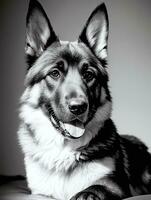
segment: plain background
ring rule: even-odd
[[[105,0],[108,11],[110,24],[109,47],[109,65],[108,70],[110,74],[110,83],[109,83],[113,98],[113,118],[117,126],[119,133],[124,134],[133,134],[139,137],[148,145],[151,151],[151,62],[151,0]],[[28,1],[22,0],[1,0],[0,5],[0,83],[1,87],[0,92],[0,128],[0,174],[24,174],[23,157],[20,148],[18,144],[16,134],[19,122],[18,118],[19,98],[24,88],[23,83],[26,67],[24,59],[25,24],[25,19],[28,6]],[[75,40],[82,29],[88,17],[92,11],[100,2],[99,0],[40,0],[48,15],[56,33],[59,35],[61,40]]]

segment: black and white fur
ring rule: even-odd
[[[117,132],[115,125],[111,119],[112,101],[108,87],[107,60],[108,18],[106,8],[104,4],[99,5],[92,13],[87,22],[77,41],[73,42],[63,42],[59,40],[52,27],[45,12],[40,4],[35,0],[31,0],[29,6],[27,17],[26,45],[25,49],[26,53],[28,67],[25,82],[25,90],[21,98],[20,115],[21,122],[18,133],[19,141],[23,151],[28,184],[33,194],[48,195],[50,199],[67,200],[118,200],[135,195],[151,193],[151,156],[147,150],[147,147],[138,139],[132,136],[120,136]],[[67,138],[60,133],[54,126],[51,120],[51,114],[45,105],[51,104],[53,112],[60,123],[72,124],[75,129],[78,122],[84,126],[84,134],[80,137],[75,139]],[[75,111],[75,104],[79,106],[86,104],[85,110],[79,110],[80,114]]]

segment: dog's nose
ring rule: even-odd
[[[78,115],[82,114],[86,111],[88,106],[86,102],[82,100],[76,99],[72,99],[74,100],[71,100],[69,104],[69,108],[70,112],[76,115]]]

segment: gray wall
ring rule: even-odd
[[[133,134],[143,139],[151,150],[151,105],[151,44],[151,0],[105,0],[108,10],[110,22],[109,55],[109,61],[110,85],[112,92],[114,105],[113,108],[113,117],[120,133]],[[1,118],[0,121],[0,173],[9,174],[24,173],[23,161],[23,157],[17,144],[16,133],[18,125],[18,101],[23,89],[23,80],[25,72],[24,55],[24,47],[25,19],[27,8],[27,1],[19,0],[0,0],[0,34],[1,32],[0,75],[1,86],[0,95],[1,106],[0,113]],[[55,30],[59,35],[62,40],[75,40],[92,10],[99,4],[99,0],[52,0],[41,1],[51,20],[51,22]]]

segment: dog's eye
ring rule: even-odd
[[[83,78],[88,82],[92,81],[94,79],[95,75],[93,71],[91,70],[85,70],[87,71],[83,72]]]
[[[59,70],[55,69],[49,73],[52,78],[56,78],[55,79],[60,77],[60,73]]]
[[[87,70],[89,66],[89,64],[87,63],[83,63],[82,69],[85,70]]]

